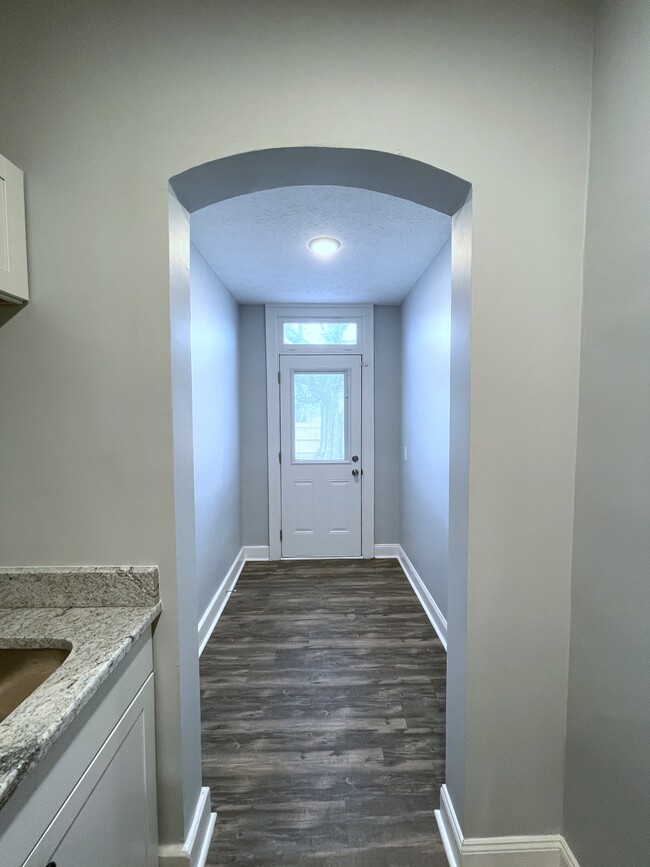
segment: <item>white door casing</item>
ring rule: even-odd
[[[281,360],[284,356],[307,355],[361,355],[361,430],[363,457],[363,475],[360,474],[363,507],[361,514],[361,556],[371,559],[374,555],[374,329],[373,305],[266,305],[267,436],[268,440],[269,552],[271,561],[283,557],[280,535],[282,503],[280,451],[280,392],[279,377]],[[357,326],[357,343],[315,345],[308,343],[294,346],[283,338],[283,329],[286,323],[296,322],[341,323],[355,322]]]
[[[280,363],[280,386],[282,550],[282,557],[361,557],[362,478],[361,427],[361,355],[315,355],[282,356]]]

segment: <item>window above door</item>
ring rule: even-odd
[[[353,321],[348,322],[335,319],[321,320],[310,319],[299,321],[288,321],[281,318],[282,330],[282,346],[316,346],[320,347],[333,346],[339,347],[346,346],[358,347],[359,321]]]
[[[363,355],[369,350],[372,339],[372,306],[298,305],[266,305],[267,331],[267,345],[274,345],[277,355],[298,353],[303,354],[333,354],[350,353]]]

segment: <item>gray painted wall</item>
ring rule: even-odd
[[[374,309],[375,410],[375,544],[395,544],[400,542],[400,466],[401,366],[401,315],[399,306],[385,306],[377,305]]]
[[[200,782],[180,748],[199,755],[194,721],[186,726],[182,702],[196,702],[196,659],[177,658],[176,640],[196,642],[177,613],[186,576],[176,571],[167,179],[187,169],[230,154],[298,144],[361,148],[407,155],[469,180],[474,186],[472,265],[472,357],[466,685],[466,753],[459,811],[467,835],[534,833],[560,828],[565,724],[579,334],[591,66],[591,4],[561,0],[519,4],[508,0],[365,3],[358,0],[216,3],[205,0],[150,5],[34,0],[28,4],[2,4],[0,28],[0,152],[26,171],[31,302],[0,329],[0,556],[3,564],[158,563],[166,605],[156,636],[161,831],[165,840],[177,842]]]
[[[242,545],[239,415],[239,309],[236,301],[196,248],[192,244],[190,262],[191,357],[193,424],[197,591],[198,619],[206,611],[219,585],[226,575]]]
[[[592,141],[587,220],[574,547],[565,814],[565,835],[582,867],[609,867],[614,864],[636,867],[650,863],[650,686],[650,577],[650,322],[649,291],[650,257],[650,150],[650,4],[643,0],[603,3],[598,16],[595,44]]]
[[[447,242],[402,303],[402,448],[407,448],[407,460],[401,462],[401,544],[442,612],[447,615],[449,556],[449,439],[450,409],[451,261],[451,242]]]
[[[243,545],[269,545],[268,480],[268,461],[266,395],[265,313],[263,305],[241,305],[239,311],[240,335],[240,391],[242,509]]]

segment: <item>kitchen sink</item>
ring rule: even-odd
[[[62,664],[71,651],[66,648],[0,648],[0,723],[15,709]]]

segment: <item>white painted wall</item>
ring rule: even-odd
[[[447,592],[449,568],[449,448],[450,392],[451,284],[451,242],[447,242],[411,290],[401,306],[402,346],[401,514],[400,518],[402,546],[442,612],[447,617]],[[408,457],[404,461],[404,447]]]
[[[242,546],[239,398],[239,309],[236,301],[193,244],[190,261],[191,347],[196,552],[198,620],[202,617]]]
[[[241,305],[239,311],[240,335],[240,380],[241,388],[240,401],[242,508],[243,544],[249,546],[269,545],[268,449],[267,440],[265,317],[264,305]]]
[[[591,13],[583,2],[513,3],[509,0],[362,3],[358,0],[217,3],[206,0],[151,5],[74,0],[65,4],[36,0],[27,5],[3,5],[0,24],[0,152],[26,171],[31,302],[0,330],[1,559],[3,564],[159,563],[166,610],[157,632],[161,832],[172,841],[187,829],[188,806],[199,785],[196,731],[184,708],[195,699],[196,650],[173,661],[188,628],[176,562],[171,401],[167,179],[189,167],[241,151],[305,144],[375,149],[408,155],[468,179],[473,183],[472,364],[466,677],[454,701],[462,702],[467,723],[456,758],[463,770],[452,794],[467,836],[540,832],[561,826],[580,306],[591,65]]]
[[[565,835],[581,866],[592,867],[650,864],[650,691],[647,679],[650,668],[650,438],[650,308],[649,304],[650,238],[650,5],[642,0],[601,3],[597,21],[594,63],[593,119],[587,219],[573,573],[565,822]]]
[[[375,449],[375,544],[395,544],[400,542],[400,433],[401,397],[401,315],[399,306],[375,305],[374,310],[375,413],[374,427]]]

